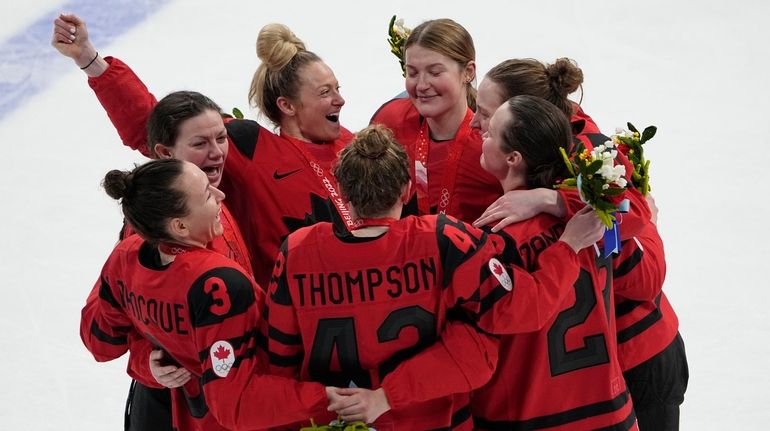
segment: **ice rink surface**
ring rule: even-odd
[[[122,147],[118,137],[88,86],[84,74],[49,45],[52,21],[60,10],[81,13],[101,54],[117,56],[130,64],[156,95],[189,88],[210,96],[227,110],[237,106],[253,119],[257,113],[247,109],[248,84],[258,63],[254,48],[257,32],[265,23],[284,22],[334,69],[347,101],[341,122],[352,131],[362,128],[380,105],[404,88],[399,68],[386,43],[387,20],[396,13],[412,27],[428,18],[451,17],[465,26],[475,39],[479,77],[504,58],[532,57],[548,62],[565,55],[578,61],[585,75],[583,106],[607,134],[629,121],[639,126],[658,125],[658,135],[648,144],[653,193],[661,210],[659,224],[666,247],[668,267],[665,289],[678,314],[689,357],[691,378],[682,412],[682,430],[760,430],[770,424],[770,325],[767,268],[770,249],[767,157],[770,111],[770,27],[770,3],[760,0],[683,2],[651,1],[400,1],[377,2],[357,1],[77,1],[32,0],[0,3],[0,143],[2,150],[0,232],[0,347],[0,430],[122,430],[122,416],[129,380],[124,371],[125,359],[99,365],[84,348],[78,336],[80,309],[116,239],[121,220],[118,207],[99,187],[100,178],[111,168],[128,168],[143,158]]]

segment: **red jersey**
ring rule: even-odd
[[[421,215],[437,212],[442,199],[450,199],[446,213],[466,222],[474,221],[503,193],[498,180],[484,170],[480,165],[481,147],[482,141],[477,129],[470,128],[473,111],[469,110],[454,139],[440,142],[433,141],[425,130],[427,126],[424,119],[408,98],[396,98],[382,105],[372,118],[371,122],[383,124],[392,130],[397,140],[405,148],[410,159],[410,170],[412,174],[412,198],[403,210],[405,215]],[[418,209],[417,190],[418,181],[415,177],[415,162],[420,158],[417,154],[422,136],[426,140],[427,164],[428,200],[430,211]],[[456,169],[456,173],[452,174],[446,171]],[[456,159],[452,154],[456,150]],[[446,189],[446,193],[442,193],[442,189]]]
[[[621,253],[613,258],[613,270],[616,306],[618,352],[621,365],[624,371],[628,370],[650,359],[665,349],[674,339],[678,330],[678,319],[662,288],[665,277],[666,267],[663,244],[655,226],[651,224],[632,240],[624,241]]]
[[[347,214],[335,182],[329,171],[336,159],[338,151],[354,138],[350,132],[342,127],[340,138],[332,142],[317,144],[300,141],[283,135],[277,135],[249,120],[226,120],[229,146],[229,151],[220,188],[225,192],[227,205],[239,226],[250,254],[255,278],[260,285],[267,285],[272,269],[275,256],[283,239],[293,230],[322,221],[342,222]],[[157,101],[142,82],[126,64],[112,57],[105,57],[111,65],[101,76],[89,79],[89,84],[107,113],[125,145],[145,153],[147,149],[146,121]]]
[[[672,342],[678,331],[678,319],[665,294],[661,291],[665,274],[665,259],[662,241],[654,224],[646,223],[639,229],[632,227],[630,232],[639,231],[634,238],[623,241],[620,255],[613,256],[613,286],[615,290],[618,352],[620,363],[625,372],[658,354]],[[605,142],[608,138],[600,132],[593,120],[576,104],[576,111],[571,120],[574,134],[589,148]],[[622,152],[618,159],[626,166],[627,178],[631,178],[632,165]],[[621,229],[622,237],[629,238],[627,225]],[[642,209],[649,207],[638,202],[639,195],[632,193]]]
[[[611,275],[610,261],[598,258],[594,248],[587,248],[578,254],[580,261],[580,274],[572,279],[573,288],[561,305],[561,310],[539,331],[502,337],[500,349],[499,366],[490,383],[473,393],[472,410],[476,429],[497,430],[591,430],[613,426],[617,429],[635,429],[635,418],[630,397],[618,362],[615,341],[615,323],[612,316]],[[550,249],[564,230],[563,222],[552,216],[541,214],[529,220],[507,226],[501,233],[519,252],[506,255],[520,256],[522,265],[529,270],[537,268],[543,255]]]
[[[196,376],[183,387],[172,390],[173,416],[175,427],[180,430],[255,429],[305,418],[308,412],[326,404],[325,389],[320,385],[293,381],[279,377],[263,375],[267,364],[265,352],[259,345],[264,338],[260,323],[260,311],[264,303],[264,293],[239,265],[219,254],[202,248],[190,250],[177,256],[171,264],[161,265],[158,250],[135,235],[118,244],[106,262],[82,312],[81,339],[98,361],[112,360],[126,352],[128,336],[134,329],[167,353],[171,358]],[[249,411],[239,408],[243,404],[263,407]]]
[[[468,322],[486,332],[515,332],[539,325],[570,290],[571,280],[578,276],[577,256],[563,241],[543,255],[541,270],[531,275],[520,269],[512,271],[496,258],[504,249],[504,242],[449,216],[440,216],[408,217],[393,223],[387,232],[377,238],[358,238],[325,222],[290,234],[281,250],[269,291],[269,348],[272,362],[277,373],[344,387],[384,388],[392,408],[374,423],[375,429],[471,429],[467,393],[447,394],[457,387],[467,388],[467,382],[455,383],[457,365],[453,358],[466,356],[444,348],[439,356],[422,355],[437,339],[447,321],[458,320]],[[329,413],[321,411],[314,417],[317,422]],[[472,350],[484,346],[466,345],[458,348]]]

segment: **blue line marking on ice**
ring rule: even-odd
[[[0,120],[15,110],[28,99],[48,87],[61,73],[72,69],[74,65],[71,60],[63,57],[50,44],[54,20],[60,12],[72,12],[84,19],[88,27],[89,36],[96,48],[104,48],[118,37],[156,12],[167,0],[73,0],[65,3],[59,8],[46,13],[30,25],[0,43]]]

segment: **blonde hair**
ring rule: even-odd
[[[381,124],[373,124],[359,131],[353,141],[341,151],[334,173],[340,187],[340,191],[351,203],[360,217],[375,217],[381,215],[391,208],[400,199],[404,186],[409,183],[410,176],[406,151],[395,139],[391,130]]]
[[[451,19],[444,18],[426,21],[417,26],[411,33],[404,45],[404,52],[412,45],[418,45],[446,56],[458,63],[464,69],[471,61],[475,61],[476,56],[474,43],[470,34],[463,26]],[[466,89],[466,98],[468,106],[474,111],[476,110],[476,90],[472,83],[477,77],[473,76],[465,85]]]
[[[299,71],[306,65],[321,60],[316,54],[305,49],[304,44],[286,25],[274,23],[265,26],[260,30],[256,44],[257,56],[262,62],[258,67],[253,76],[249,92],[249,100],[252,105],[257,108],[275,124],[280,124],[281,112],[277,104],[277,99],[282,96],[291,99],[296,99],[300,86]]]

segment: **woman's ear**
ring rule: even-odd
[[[523,166],[524,162],[523,155],[519,151],[515,150],[509,153],[506,157],[506,162],[509,167],[514,168],[519,168]]]
[[[188,237],[190,232],[188,227],[184,221],[181,218],[177,217],[169,220],[167,226],[167,230],[170,236],[175,239],[179,240],[183,240]]]
[[[463,78],[465,83],[471,83],[476,77],[476,66],[475,61],[471,60],[466,65],[463,72]]]
[[[410,179],[408,182],[402,189],[401,199],[404,204],[408,203],[410,197],[410,193],[412,182]]]
[[[278,107],[284,115],[292,116],[296,116],[296,108],[294,105],[294,103],[287,98],[283,96],[277,98],[276,103]]]
[[[160,143],[156,143],[153,148],[155,153],[159,159],[168,159],[173,158],[172,147],[169,147]]]

